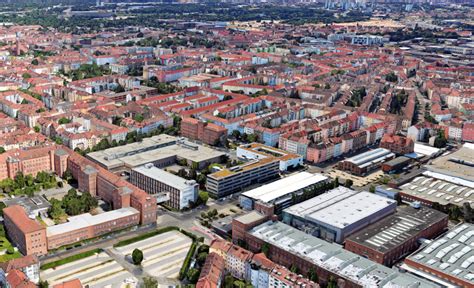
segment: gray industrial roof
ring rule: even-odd
[[[464,223],[451,230],[447,233],[412,255],[407,258],[410,260],[416,262],[422,265],[459,279],[469,282],[474,288],[474,225],[470,224]]]
[[[340,186],[327,192],[303,202],[292,206],[284,210],[284,212],[292,215],[330,225],[341,229],[353,223],[355,223],[370,216],[379,211],[384,209],[389,206],[395,206],[397,201],[367,192],[357,192],[348,188]]]
[[[408,206],[404,207],[399,207],[397,212],[367,227],[346,239],[355,242],[381,252],[386,252],[404,243],[409,239],[432,225],[447,217],[447,215],[443,213],[430,208],[422,207],[418,209]]]
[[[275,222],[269,221],[253,228],[250,232],[253,236],[307,260],[322,268],[354,282],[364,287],[379,287],[383,288],[394,287],[408,287],[411,285],[418,284],[417,288],[437,287],[437,285],[428,282],[417,277],[406,274],[402,274],[393,269],[384,266],[343,249],[341,246],[327,242],[318,238],[307,234],[281,222]]]

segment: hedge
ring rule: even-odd
[[[99,248],[97,248],[92,250],[87,251],[67,257],[59,260],[48,263],[41,265],[40,270],[44,270],[52,268],[72,262],[85,258],[89,257],[101,252],[103,250]]]
[[[113,245],[113,247],[121,247],[126,246],[133,243],[161,234],[171,231],[180,231],[180,228],[175,226],[169,226],[153,231],[143,234],[137,236],[132,238],[120,241]]]
[[[191,259],[193,258],[195,251],[197,247],[197,242],[195,241],[194,240],[187,254],[179,273],[179,280],[183,280],[185,277],[190,265]]]
[[[168,226],[160,229],[143,234],[137,236],[132,238],[120,241],[113,245],[114,248],[126,246],[133,243],[161,234],[172,231],[178,231],[192,239],[194,243],[194,241],[203,242],[204,238],[202,237],[197,237],[196,235],[185,230],[175,226]]]

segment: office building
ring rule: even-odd
[[[172,208],[180,210],[189,207],[190,203],[196,202],[199,190],[199,184],[192,180],[187,180],[158,168],[149,163],[145,165],[131,170],[130,181],[131,183],[147,192],[148,194],[156,197],[158,203],[164,203]]]
[[[363,228],[379,220],[396,211],[397,202],[368,192],[359,192],[343,187],[338,187],[325,193],[303,202],[292,206],[283,211],[283,221],[288,224],[315,236],[330,242],[342,243],[346,237]]]
[[[245,188],[255,184],[263,183],[272,179],[279,177],[279,160],[271,157],[262,159],[251,161],[241,165],[226,169],[222,169],[214,173],[208,175],[207,178],[206,188],[208,192],[216,198],[220,198],[241,191]]]
[[[424,207],[418,209],[408,206],[398,208],[397,212],[357,232],[345,240],[345,249],[383,265],[392,266],[403,258],[417,249],[420,245],[420,239],[433,239],[442,233],[447,229],[448,219],[447,215],[432,209]]]
[[[441,237],[418,250],[418,251],[406,258],[402,267],[411,273],[428,278],[444,287],[474,287],[474,258],[473,249],[474,225],[463,223],[452,229]]]
[[[337,167],[340,169],[356,175],[365,175],[369,172],[379,168],[385,161],[395,158],[395,154],[389,150],[384,148],[378,148],[373,150],[365,152],[339,162]]]
[[[302,196],[305,191],[307,191],[320,188],[329,181],[328,177],[318,174],[314,174],[307,172],[300,172],[270,183],[245,192],[240,195],[240,203],[243,209],[250,210],[257,209],[258,203],[274,206],[274,210],[272,214],[280,214],[282,210],[294,204],[298,196]]]

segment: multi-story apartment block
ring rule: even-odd
[[[227,128],[211,123],[203,122],[199,120],[192,118],[188,117],[183,119],[181,123],[181,135],[188,138],[201,141],[209,145],[216,145],[226,140],[227,134]]]

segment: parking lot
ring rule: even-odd
[[[178,275],[185,258],[192,243],[191,239],[177,231],[171,231],[150,238],[121,247],[115,248],[114,247],[113,252],[121,255],[125,258],[129,258],[133,250],[136,248],[140,249],[143,253],[144,257],[142,264],[143,270],[150,275],[158,275],[164,278],[177,278]]]
[[[108,286],[109,287],[134,287],[138,280],[130,273],[113,259],[102,251],[101,253],[79,260],[40,272],[40,278],[48,281],[50,287],[76,278],[80,279],[81,282],[84,287],[96,288]]]

